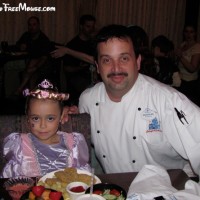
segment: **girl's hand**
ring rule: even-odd
[[[61,124],[63,124],[68,121],[68,117],[70,117],[67,115],[72,114],[78,114],[79,112],[78,107],[76,106],[65,106],[63,110],[63,112],[61,118]]]

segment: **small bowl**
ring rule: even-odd
[[[75,200],[80,196],[86,193],[84,192],[87,190],[88,186],[86,183],[80,182],[72,182],[68,184],[66,188],[66,191],[69,193],[70,197],[71,200]],[[81,186],[83,190],[79,190],[81,189]]]
[[[26,177],[19,177],[17,178],[13,178],[7,179],[9,180],[4,183],[4,187],[8,192],[10,196],[11,196],[13,200],[19,200],[23,194],[27,192],[34,184],[34,180],[32,178]]]
[[[96,194],[89,195],[91,194],[84,194],[80,196],[75,200],[104,200],[106,199],[101,196]]]
[[[100,184],[95,184],[93,187],[93,194],[95,194],[102,195],[99,193],[101,190],[102,194],[105,190],[115,190],[119,192],[124,198],[125,200],[127,196],[127,192],[121,187],[119,185],[106,183],[105,184],[103,183],[98,183]],[[88,194],[90,193],[90,188],[88,188],[85,193]],[[106,199],[105,196],[104,199]]]

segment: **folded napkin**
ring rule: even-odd
[[[196,200],[200,200],[200,185],[190,180],[187,182],[185,186],[185,190],[179,191],[172,186],[170,178],[167,172],[163,167],[159,166],[149,165],[145,165],[138,174],[130,185],[127,197],[128,200],[153,200],[157,198],[154,197],[158,197],[161,196],[166,200]],[[163,198],[159,198],[157,199],[162,199]]]

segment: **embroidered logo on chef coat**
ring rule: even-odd
[[[158,119],[157,112],[154,111],[148,108],[146,108],[142,113],[142,117],[146,120],[148,121],[147,130],[146,132],[161,132],[161,130],[160,123]]]

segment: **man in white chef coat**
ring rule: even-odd
[[[140,68],[141,58],[135,51],[128,29],[124,26],[118,25],[110,25],[101,29],[97,36],[96,56],[95,58],[98,71],[102,78],[103,82],[98,83],[93,87],[85,90],[80,97],[79,104],[79,113],[89,113],[91,117],[91,122],[92,142],[94,145],[96,155],[106,173],[129,172],[138,172],[145,164],[160,165],[167,169],[184,169],[191,177],[194,173],[198,175],[200,170],[200,108],[195,105],[185,96],[174,89],[138,72]]]

